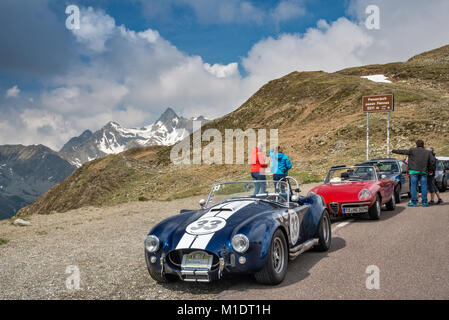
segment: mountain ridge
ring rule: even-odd
[[[6,145],[0,146],[0,219],[5,219],[11,217],[21,208],[33,202],[41,195],[57,184],[61,182],[76,169],[56,152],[41,144],[28,146],[20,145]]]
[[[155,122],[147,126],[139,128],[125,128],[115,121],[111,121],[95,132],[88,130],[84,131],[80,136],[71,138],[59,151],[69,162],[78,167],[87,162],[112,154],[119,153],[131,148],[140,146],[163,145],[171,145],[181,140],[190,134],[193,129],[193,120],[178,116],[172,108],[167,108]],[[203,123],[207,123],[208,120],[201,116],[197,118]]]

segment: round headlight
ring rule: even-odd
[[[359,192],[358,196],[359,200],[366,200],[370,198],[371,198],[372,194],[371,193],[368,189],[363,189]]]
[[[159,240],[156,236],[152,235],[149,235],[145,240],[145,247],[147,251],[152,253],[156,252],[159,248]]]
[[[245,235],[241,234],[237,234],[232,238],[231,243],[234,250],[239,253],[243,253],[247,251],[249,247],[249,241],[247,237]]]

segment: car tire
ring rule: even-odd
[[[386,205],[387,210],[391,211],[395,210],[396,206],[395,194],[394,193],[391,197],[390,201],[387,202]]]
[[[399,185],[395,188],[395,192],[394,194],[396,203],[400,203],[402,201],[401,190],[401,186]]]
[[[369,208],[369,212],[368,212],[370,219],[374,220],[378,220],[380,219],[381,207],[381,203],[379,195],[377,195],[375,203]]]
[[[287,272],[288,256],[288,248],[286,240],[283,232],[279,228],[274,234],[271,240],[270,246],[264,267],[263,269],[255,274],[256,281],[261,284],[276,285],[282,282],[285,277]]]
[[[152,279],[159,283],[169,283],[177,281],[179,279],[174,275],[163,275],[159,272],[153,271],[152,269],[148,268],[149,273]]]
[[[313,248],[317,251],[321,251],[322,252],[327,251],[330,249],[332,236],[331,231],[331,222],[329,214],[327,210],[324,210],[318,228],[317,233],[315,237],[319,239],[319,243]]]

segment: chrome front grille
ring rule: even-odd
[[[338,214],[339,210],[339,203],[337,202],[333,202],[329,204],[330,210],[331,210],[333,214]]]
[[[173,268],[177,269],[181,269],[181,266],[183,255],[188,254],[194,251],[200,251],[202,250],[194,249],[177,249],[179,250],[174,250],[170,252],[167,256],[167,261],[169,265]],[[219,259],[217,255],[211,252],[207,251],[204,251],[213,256],[213,260],[211,268],[212,270],[216,269],[219,265]]]

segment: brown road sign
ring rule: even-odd
[[[383,94],[385,95],[365,96],[363,97],[362,101],[363,111],[366,112],[381,112],[394,111],[394,101],[393,94]]]

